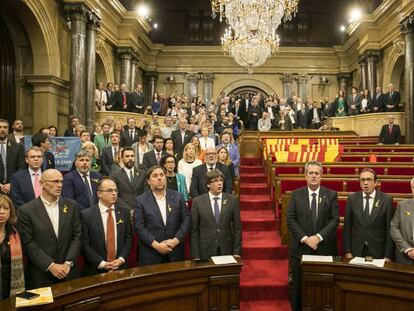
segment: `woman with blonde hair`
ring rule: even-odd
[[[208,124],[204,124],[200,131],[201,132],[201,136],[199,139],[200,144],[200,148],[205,151],[207,149],[211,148],[215,148],[215,143],[213,139],[209,137],[210,133],[209,129],[207,125]]]
[[[204,163],[205,153],[205,151],[201,149],[200,144],[199,138],[197,136],[193,136],[190,142],[193,143],[196,149],[196,157],[202,161],[202,163]]]
[[[23,261],[23,255],[20,237],[15,227],[16,221],[17,221],[16,212],[12,202],[6,195],[0,194],[0,271],[1,275],[0,282],[0,299],[5,299],[13,296],[18,292],[25,290],[25,285]]]
[[[83,143],[81,148],[82,150],[86,150],[91,157],[91,170],[96,172],[100,172],[101,168],[101,162],[99,156],[99,151],[95,144],[94,143],[90,141],[87,141]]]
[[[202,161],[196,157],[196,148],[194,144],[192,143],[188,143],[185,147],[183,153],[183,158],[179,161],[178,166],[178,173],[185,176],[187,191],[190,192],[191,181],[193,168],[197,166],[202,164]]]
[[[233,164],[229,156],[229,153],[226,147],[222,146],[224,147],[220,147],[217,152],[217,161],[227,166],[230,172],[232,180],[234,180],[235,176],[235,169]]]

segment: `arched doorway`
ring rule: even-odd
[[[264,101],[269,95],[262,89],[257,87],[251,86],[241,86],[243,87],[239,87],[233,90],[228,94],[233,95],[237,98],[245,98],[246,95],[250,98],[255,95],[259,93],[260,93],[262,101],[263,100]]]
[[[0,118],[8,120],[11,122],[16,118],[16,97],[15,78],[16,66],[14,46],[7,27],[5,23],[1,17],[0,19],[0,37],[2,38],[0,41],[0,107]]]
[[[103,83],[103,85],[105,88],[107,81],[108,83],[107,78],[104,64],[99,54],[96,54],[96,80],[97,84],[99,82]]]
[[[404,100],[405,88],[404,80],[405,72],[404,68],[405,66],[405,58],[403,55],[398,58],[393,67],[391,75],[391,80],[388,82],[394,84],[396,91],[397,89],[400,93],[401,98],[402,102]],[[386,93],[389,90],[385,90]]]

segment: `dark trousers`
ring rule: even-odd
[[[289,280],[289,285],[291,289],[290,292],[290,300],[292,311],[300,311],[301,309],[301,302],[302,304],[301,297],[301,264],[300,259],[296,258],[290,257],[289,262],[290,271]]]

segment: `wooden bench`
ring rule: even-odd
[[[347,145],[348,146],[344,146],[344,152],[414,152],[414,145],[397,145],[399,146],[391,145],[361,145],[357,146]]]

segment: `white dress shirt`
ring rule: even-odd
[[[309,204],[310,209],[311,208],[312,198],[313,200],[312,194],[315,193],[316,193],[316,198],[315,196],[316,204],[316,214],[318,218],[319,200],[319,196],[320,186],[319,188],[314,191],[313,191],[309,188],[308,187],[309,198],[308,196]],[[318,233],[316,234],[321,241],[323,240],[323,237]],[[302,244],[304,239],[308,238],[308,236],[304,236],[301,240]]]
[[[132,168],[130,169],[124,166],[124,169],[126,173],[129,180],[131,181],[130,177],[131,171],[132,173],[133,178],[134,176],[134,168]]]
[[[55,202],[49,202],[44,199],[43,196],[40,196],[41,199],[46,209],[46,211],[49,217],[53,227],[53,228],[57,238],[58,237],[59,227],[59,210],[58,201],[60,200],[53,201]]]
[[[215,143],[213,139],[209,137],[203,137],[203,136],[199,138],[200,146],[201,149],[205,151],[206,149],[215,148]]]
[[[164,225],[166,225],[167,218],[167,214],[166,207],[167,209],[166,202],[166,193],[164,193],[162,198],[157,197],[153,192],[153,194],[154,196],[158,207],[160,211]]]
[[[41,177],[42,173],[40,167],[37,172],[33,171],[29,166],[28,170],[31,178],[31,182],[34,190],[35,188],[35,178],[34,174],[36,173],[38,174],[39,182],[40,182]]]
[[[217,201],[219,207],[219,211],[221,214],[222,198],[222,193],[221,193],[218,195],[213,195],[210,191],[209,193],[209,197],[210,201],[213,214],[214,215],[215,215],[214,212],[214,205],[215,201],[214,198],[218,197],[219,199]]]
[[[371,215],[372,210],[374,203],[375,196],[376,194],[376,190],[375,190],[368,196],[370,197],[369,202],[369,214]],[[366,198],[365,200],[366,195],[363,191],[362,193],[363,209],[363,213],[364,213],[366,202]]]

